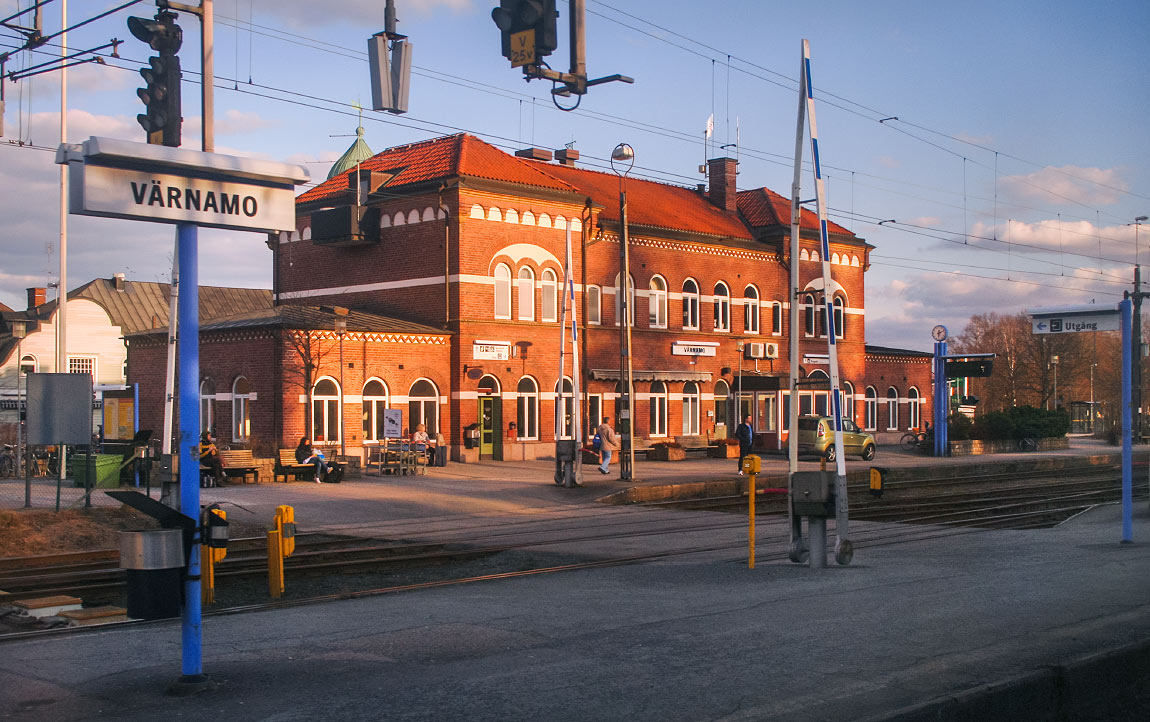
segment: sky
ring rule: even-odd
[[[398,28],[415,46],[409,113],[401,116],[364,111],[365,140],[375,150],[466,130],[504,149],[574,146],[587,167],[605,168],[613,146],[624,141],[635,147],[637,175],[693,188],[704,158],[738,155],[740,189],[766,186],[788,197],[793,170],[801,40],[809,39],[818,132],[831,218],[875,246],[867,279],[867,343],[928,350],[932,326],[942,322],[956,335],[974,313],[1011,313],[1042,306],[1116,302],[1132,283],[1134,264],[1150,258],[1150,224],[1133,220],[1150,212],[1150,146],[1147,142],[1150,2],[1129,0],[1089,3],[1048,0],[983,1],[949,4],[906,1],[783,3],[770,1],[586,0],[587,68],[591,78],[621,73],[636,81],[594,86],[572,113],[555,108],[547,81],[526,82],[500,53],[491,0],[397,0]],[[216,152],[302,163],[317,182],[354,139],[360,104],[371,105],[366,39],[383,28],[383,0],[216,0]],[[23,310],[26,288],[59,281],[59,171],[53,156],[60,139],[60,73],[49,73],[14,82],[5,80],[4,134],[0,139],[0,303]],[[126,17],[153,15],[154,2],[141,2],[68,33],[72,53],[121,39],[119,57],[68,69],[68,143],[96,135],[141,141],[138,70],[152,52],[127,32]],[[74,216],[68,217],[68,287],[123,271],[132,280],[166,281],[170,274],[175,229],[167,225]],[[200,282],[205,285],[271,287],[271,255],[260,234],[204,230],[200,242]],[[185,148],[200,149],[199,20],[181,13]],[[72,0],[69,25],[125,4],[125,0]],[[56,38],[38,52],[15,54],[4,67],[8,73],[50,60],[60,49]],[[548,60],[555,69],[568,69],[567,2],[559,1],[560,46]],[[44,31],[61,29],[60,0],[45,6]],[[0,20],[32,4],[32,0],[0,0]],[[18,33],[0,27],[0,53],[20,45]],[[803,198],[815,197],[809,164],[803,172]],[[708,116],[714,116],[714,136],[703,138]]]

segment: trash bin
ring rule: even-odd
[[[185,562],[183,544],[183,531],[179,529],[152,530],[120,532],[120,567],[126,570],[127,596],[127,616],[136,619],[150,620],[179,617],[181,608],[181,578]]]
[[[119,471],[122,460],[120,455],[112,454],[93,454],[92,459],[95,472],[93,488],[119,488]],[[69,471],[76,487],[85,487],[88,477],[88,469],[87,456],[82,454],[72,455],[69,461]]]

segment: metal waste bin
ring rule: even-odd
[[[149,620],[179,617],[181,612],[181,580],[185,562],[182,529],[161,529],[155,530],[120,532],[120,567],[126,570],[127,596],[127,617]]]

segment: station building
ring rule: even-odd
[[[790,200],[766,188],[737,191],[735,159],[711,159],[707,185],[682,187],[579,167],[577,151],[528,149],[512,155],[462,133],[368,154],[360,138],[326,181],[298,196],[296,230],[268,239],[273,255],[273,310],[218,320],[201,328],[202,424],[239,441],[256,437],[286,448],[303,434],[352,454],[379,440],[380,409],[403,408],[405,430],[421,422],[444,437],[455,460],[551,457],[554,439],[590,433],[604,415],[617,425],[620,370],[620,295],[630,293],[633,318],[634,426],[637,448],[674,439],[690,447],[730,435],[742,414],[751,414],[759,447],[782,449],[789,405],[787,348],[792,330],[800,339],[800,413],[826,413],[828,403],[826,297],[832,299],[846,414],[861,427],[883,434],[921,427],[930,416],[930,354],[865,345],[865,275],[872,246],[840,225],[829,223],[833,281],[823,287],[816,215],[802,211],[800,258],[790,259]],[[574,399],[570,357],[560,378],[564,264],[568,232],[579,333],[582,398]],[[129,338],[129,371],[151,388],[162,371],[163,339],[155,333]],[[630,283],[620,283],[620,189],[628,198]],[[800,328],[789,329],[789,266],[800,264]],[[573,429],[574,403],[581,403],[584,430]],[[248,393],[234,391],[240,377]]]

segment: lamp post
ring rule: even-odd
[[[24,461],[22,449],[22,433],[23,421],[21,416],[22,408],[22,393],[21,378],[23,374],[22,353],[22,341],[26,336],[26,322],[21,320],[15,320],[11,322],[11,335],[17,340],[17,348],[16,387],[17,435],[16,456],[18,469]]]
[[[1059,406],[1057,388],[1057,382],[1059,359],[1059,355],[1053,355],[1051,358],[1051,364],[1053,367],[1053,396],[1054,410],[1057,411]]]
[[[1131,332],[1132,356],[1133,361],[1132,372],[1132,405],[1135,412],[1133,424],[1136,438],[1140,438],[1143,412],[1142,405],[1142,367],[1141,308],[1144,294],[1141,290],[1141,285],[1139,257],[1139,232],[1141,222],[1148,220],[1148,216],[1141,215],[1134,218],[1135,234],[1136,265],[1134,271],[1135,287],[1133,297],[1133,320]]]
[[[334,320],[334,329],[339,341],[339,382],[340,386],[339,391],[340,395],[339,400],[339,420],[340,452],[341,456],[346,456],[346,445],[344,429],[344,386],[343,371],[344,367],[343,356],[343,338],[347,331],[347,321],[345,317],[337,316]]]
[[[620,465],[620,480],[629,480],[633,478],[634,457],[633,436],[633,418],[631,404],[633,396],[633,369],[631,351],[631,334],[632,314],[630,293],[631,289],[629,267],[629,246],[627,212],[626,178],[634,166],[634,149],[626,143],[620,143],[613,150],[610,160],[611,168],[620,178],[620,284],[619,288],[620,328],[620,400],[617,413],[621,434]]]

